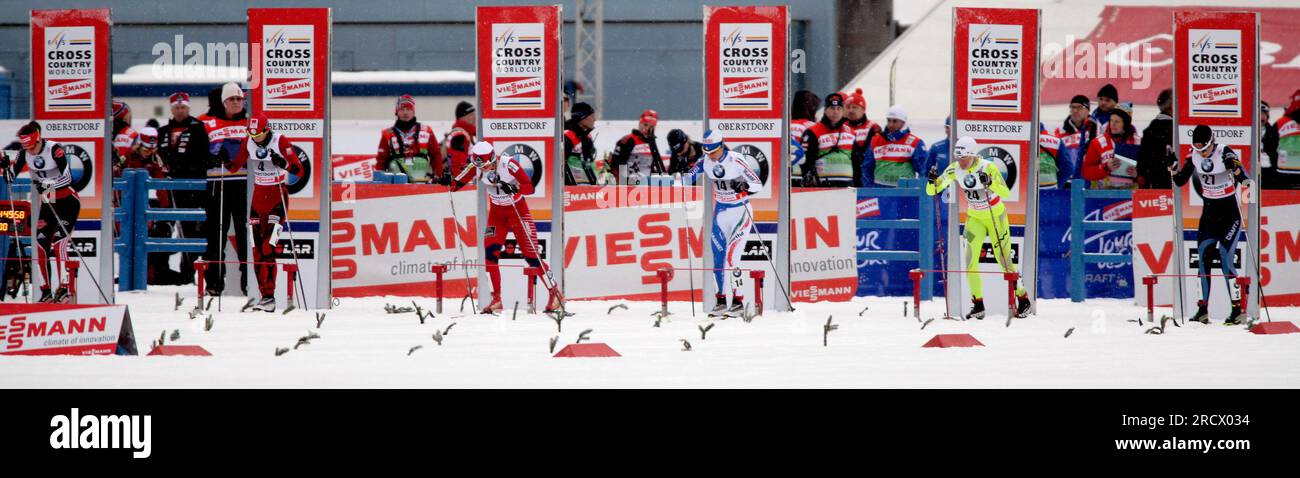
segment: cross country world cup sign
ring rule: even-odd
[[[772,108],[773,57],[772,52],[772,23],[724,23],[720,25],[722,36],[719,45],[720,51],[721,109],[725,111],[768,110]]]
[[[494,108],[516,110],[544,110],[544,101],[543,92],[546,56],[543,44],[544,27],[542,23],[497,23],[492,25],[492,59],[493,79],[492,100]]]
[[[263,106],[266,110],[287,111],[312,110],[314,95],[313,81],[315,69],[314,25],[267,25],[263,27],[263,85],[264,102]]]
[[[95,68],[95,36],[94,27],[86,26],[74,26],[72,27],[50,27],[45,30],[45,49],[43,53],[45,77],[45,109],[52,111],[93,111],[96,100],[94,84]]]
[[[1241,31],[1234,29],[1189,29],[1188,35],[1190,56],[1188,63],[1190,117],[1241,117],[1242,79]]]
[[[987,24],[972,24],[969,28],[968,81],[967,108],[972,111],[1003,112],[1015,112],[1021,109],[1021,83],[1023,63],[1023,27],[1019,25]]]

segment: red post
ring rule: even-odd
[[[205,272],[207,265],[203,259],[197,259],[194,264],[194,268],[197,274],[196,282],[198,290],[197,293],[198,302],[197,309],[202,309],[203,302],[205,295]]]
[[[542,272],[541,267],[525,267],[523,270],[527,278],[528,283],[527,288],[527,302],[529,311],[535,313],[536,309],[535,304],[535,289],[538,279]]]
[[[674,271],[670,268],[661,268],[656,273],[659,279],[661,287],[661,312],[666,314],[668,310],[668,285],[673,276]]]
[[[1005,272],[1004,277],[1008,283],[1008,307],[1009,305],[1008,313],[1014,315],[1015,311],[1015,285],[1018,278],[1018,273],[1014,272]]]
[[[80,263],[76,260],[68,260],[65,264],[65,266],[69,276],[68,288],[71,299],[71,303],[75,304],[78,303],[77,286],[77,280]]]
[[[435,275],[436,313],[442,314],[444,283],[443,282],[443,276],[449,267],[444,264],[433,265],[432,270]]]
[[[287,277],[287,293],[288,303],[291,307],[294,303],[294,285],[298,269],[296,264],[284,264]]]
[[[756,305],[755,315],[761,315],[763,311],[764,307],[763,285],[765,276],[765,271],[759,270],[750,270],[750,276],[754,282],[755,307]]]
[[[1250,282],[1250,277],[1246,276],[1242,276],[1236,278],[1241,294],[1240,301],[1240,307],[1243,314],[1248,313],[1248,298]]]
[[[914,304],[913,315],[919,319],[919,307],[921,296],[921,282],[925,273],[917,268],[909,272],[909,276],[913,282]]]
[[[1142,282],[1146,287],[1148,316],[1148,322],[1154,322],[1154,287],[1158,281],[1158,277],[1150,275],[1143,277]]]

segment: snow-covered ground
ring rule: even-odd
[[[1195,387],[1300,387],[1300,334],[1262,336],[1224,325],[1185,324],[1162,335],[1143,334],[1149,326],[1128,322],[1145,314],[1129,301],[1095,300],[1081,305],[1062,300],[1042,301],[1039,316],[1006,323],[1005,316],[965,322],[935,320],[922,330],[916,318],[902,316],[902,298],[859,298],[850,303],[801,304],[795,313],[769,313],[752,321],[692,318],[686,303],[671,304],[675,316],[658,328],[652,326],[657,303],[627,302],[628,310],[606,311],[621,302],[572,302],[569,307],[578,314],[563,321],[562,333],[548,316],[506,313],[498,317],[457,313],[459,300],[446,300],[447,313],[420,324],[414,313],[387,314],[385,304],[411,306],[410,298],[343,299],[317,330],[313,312],[299,310],[286,315],[236,312],[243,300],[228,296],[212,330],[204,332],[202,320],[191,321],[183,311],[194,304],[191,297],[178,313],[173,311],[173,292],[192,297],[192,288],[153,287],[149,293],[119,293],[118,301],[129,305],[143,354],[162,331],[180,330],[179,344],[202,345],[212,357],[0,357],[0,386],[7,387]],[[556,351],[575,340],[583,329],[593,329],[591,341],[608,343],[622,358],[551,358],[548,339],[560,336]],[[987,346],[972,348],[921,348],[922,344],[939,333],[970,333]],[[276,347],[291,347],[311,330],[322,337],[277,358]],[[1272,309],[1273,320],[1300,320],[1300,309]],[[923,318],[942,316],[942,302],[923,303]],[[829,346],[822,347],[823,327],[829,315],[840,328],[829,333]],[[432,333],[456,323],[440,347],[434,343]],[[698,327],[715,323],[703,341]],[[433,307],[432,299],[417,299],[421,307]],[[684,352],[680,339],[689,340],[693,350]]]

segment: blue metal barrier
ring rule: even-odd
[[[1086,299],[1085,276],[1086,263],[1132,263],[1132,254],[1085,253],[1085,243],[1088,232],[1099,231],[1132,231],[1132,221],[1085,220],[1086,203],[1088,199],[1132,200],[1132,190],[1120,189],[1087,189],[1087,182],[1081,179],[1071,180],[1070,275],[1070,293],[1072,302],[1081,302]]]
[[[933,270],[933,265],[935,238],[935,217],[934,208],[929,204],[933,197],[926,194],[925,187],[926,181],[919,179],[902,179],[898,188],[859,188],[859,197],[893,197],[916,198],[918,202],[918,219],[858,219],[855,224],[860,228],[918,230],[918,251],[857,251],[857,260],[913,261],[918,263],[918,268],[924,270]],[[922,300],[929,300],[933,297],[934,274],[925,274],[922,284]]]
[[[147,171],[142,169],[129,169],[124,171],[122,180],[114,180],[114,189],[121,187],[120,207],[115,212],[115,220],[119,221],[119,233],[114,245],[120,256],[119,290],[146,290],[147,284],[149,254],[154,252],[185,253],[201,253],[207,250],[207,237],[193,238],[165,238],[149,237],[148,225],[152,221],[202,222],[207,217],[203,208],[149,208],[149,191],[168,190],[206,191],[207,184],[205,179],[162,179],[150,178]]]

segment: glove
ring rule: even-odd
[[[497,185],[501,191],[506,194],[512,195],[518,192],[519,189],[517,185],[510,183],[502,182]]]
[[[232,162],[230,159],[228,150],[223,147],[218,149],[216,156],[216,161],[218,165],[225,166],[229,166]]]
[[[932,183],[936,183],[936,182],[940,176],[937,169],[937,165],[931,167],[928,172],[928,182]]]
[[[276,151],[270,151],[271,160],[272,164],[279,168],[283,169],[287,168],[288,163],[286,159]]]
[[[488,171],[485,176],[486,181],[493,184],[496,184],[500,182],[500,177],[496,171]]]
[[[731,190],[737,193],[745,193],[749,191],[749,186],[748,182],[742,181],[731,181],[730,186]]]
[[[991,183],[991,179],[989,175],[983,171],[978,172],[978,178],[982,186],[988,187]]]

